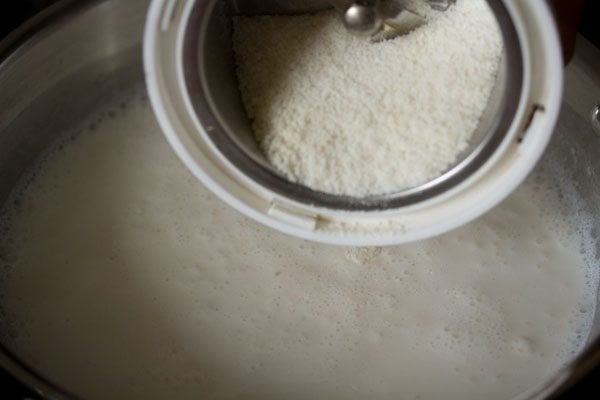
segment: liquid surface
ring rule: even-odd
[[[593,311],[593,292],[580,233],[561,213],[561,202],[548,176],[537,173],[500,207],[476,222],[439,238],[409,245],[373,250],[339,248],[309,243],[268,230],[220,203],[185,170],[164,140],[145,101],[136,100],[111,109],[74,139],[62,142],[12,198],[2,220],[1,255],[2,339],[15,353],[43,375],[81,397],[93,399],[365,399],[505,399],[523,391],[556,370],[584,341]]]

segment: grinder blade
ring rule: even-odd
[[[365,36],[369,36],[372,42],[378,42],[406,34],[424,24],[429,9],[445,11],[457,0],[338,0],[331,0],[332,5],[343,15],[343,20],[347,29],[353,33]]]

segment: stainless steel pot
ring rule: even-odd
[[[0,203],[4,201],[25,169],[58,134],[67,130],[104,102],[115,92],[143,82],[141,51],[142,30],[148,1],[144,0],[118,1],[114,0],[76,1],[64,0],[29,22],[0,44]],[[586,92],[593,89],[577,75],[577,67],[567,73],[567,94],[570,105],[565,103],[554,139],[541,164],[545,168],[560,168],[567,171],[589,211],[595,216],[594,229],[600,230],[600,143],[587,116],[593,106],[589,101],[594,96]],[[597,314],[590,339],[584,351],[571,363],[545,383],[524,396],[532,399],[553,397],[592,368],[600,365],[600,318]],[[45,378],[33,365],[26,365],[19,359],[19,355],[3,341],[11,332],[0,331],[0,366],[47,398],[65,399],[73,397],[67,387],[61,387]],[[600,77],[596,76],[591,84],[599,85]],[[583,60],[578,69],[587,68]],[[600,242],[596,258],[600,260]],[[583,92],[573,92],[581,87]]]

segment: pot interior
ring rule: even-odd
[[[146,1],[133,1],[121,2],[108,0],[67,6],[60,15],[49,20],[33,33],[23,38],[18,46],[5,51],[0,66],[0,184],[0,204],[6,200],[23,174],[57,138],[77,126],[115,95],[143,85],[141,46],[144,17],[148,5]],[[576,195],[576,201],[570,202],[572,209],[563,211],[575,218],[583,215],[590,216],[584,229],[595,239],[600,233],[600,143],[592,130],[591,125],[565,103],[553,140],[538,168],[556,172],[556,188],[566,196]],[[59,398],[68,395],[70,388],[60,387],[46,379],[41,371],[21,360],[18,348],[13,347],[11,338],[19,328],[6,323],[0,323],[0,364],[17,377],[45,394]],[[586,346],[578,357],[590,357],[598,351],[600,332],[600,317],[596,315]],[[594,280],[598,281],[598,266],[600,262],[600,242],[596,242]],[[0,271],[0,289],[3,277],[8,271]],[[0,243],[0,261],[2,261],[2,247]]]

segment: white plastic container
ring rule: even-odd
[[[199,180],[224,201],[241,212],[263,224],[294,236],[331,244],[359,246],[377,246],[398,244],[427,238],[449,231],[478,217],[499,203],[520,184],[538,161],[549,141],[560,110],[563,80],[560,42],[551,12],[545,1],[527,1],[495,0],[508,12],[518,39],[522,64],[520,94],[509,125],[500,144],[481,167],[457,184],[418,203],[381,210],[345,210],[313,205],[269,188],[253,179],[229,160],[211,138],[210,133],[215,127],[199,117],[188,84],[190,58],[185,56],[186,36],[189,32],[190,20],[205,21],[214,6],[214,1],[197,2],[178,0],[153,0],[147,19],[144,46],[144,63],[149,94],[155,114],[168,140],[180,158]]]

